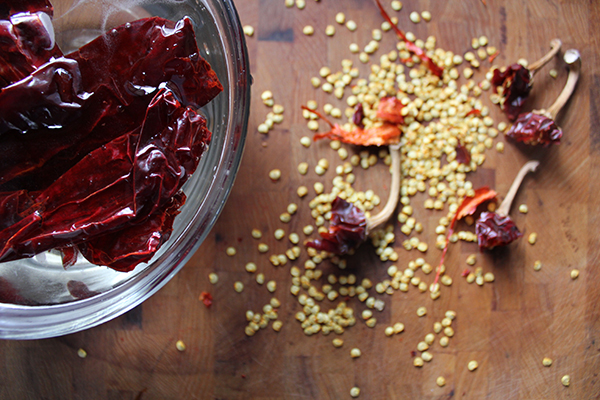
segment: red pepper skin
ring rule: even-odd
[[[404,118],[400,111],[405,107],[400,100],[395,97],[384,97],[380,99],[378,107],[376,117],[386,122],[399,125],[404,123]]]
[[[49,13],[43,11],[44,7],[35,7],[43,9],[17,13],[13,10],[11,15],[0,19],[0,88],[7,86],[24,78],[36,69],[47,62],[53,57],[61,57],[62,53],[56,44],[51,26],[51,19]]]
[[[0,161],[0,185],[19,177],[18,183],[0,188],[0,190],[15,190],[21,188],[40,190],[63,174],[86,154],[142,124],[145,110],[161,84],[169,86],[185,105],[202,106],[222,91],[222,86],[208,63],[198,55],[198,50],[190,21],[185,19],[176,23],[158,18],[148,18],[113,29],[108,35],[99,37],[77,51],[43,66],[26,79],[0,91],[0,153],[5,155]],[[116,46],[115,51],[107,45]]]
[[[320,233],[322,239],[316,239],[306,244],[309,247],[341,255],[345,254],[359,245],[366,240],[366,217],[362,211],[352,204],[338,197],[332,203],[332,216],[330,222],[329,231]]]
[[[180,208],[185,202],[185,195],[179,191],[173,198],[171,202],[164,205],[162,210],[156,212],[139,224],[133,224],[115,232],[92,239],[79,244],[78,248],[82,255],[92,264],[107,266],[117,271],[126,272],[133,270],[138,263],[148,262],[156,252],[170,237],[174,220]]]
[[[499,69],[495,69],[491,82],[495,87],[502,86],[503,90],[502,96],[503,98],[501,107],[511,122],[516,120],[532,88],[531,75],[528,69],[517,63],[515,63],[506,68],[502,73]]]
[[[0,19],[6,19],[13,15],[18,13],[33,12],[37,12],[39,11],[44,12],[51,16],[53,15],[53,8],[49,0],[3,0],[0,6]]]
[[[352,123],[363,130],[365,127],[363,122],[364,116],[364,109],[363,104],[359,102],[355,107],[355,111],[352,117]]]
[[[518,229],[515,224],[509,216],[502,216],[493,212],[482,212],[476,223],[476,232],[478,239],[478,244],[481,249],[492,249],[497,246],[503,246],[508,244],[521,237],[522,237],[522,234]]]
[[[147,109],[144,126],[93,151],[34,199],[34,203],[22,220],[0,232],[0,262],[31,256],[46,250],[78,244],[97,236],[119,231],[132,225],[141,224],[152,214],[175,213],[168,206],[183,184],[194,171],[210,137],[210,133],[206,128],[206,121],[191,108],[182,107],[170,90],[162,89]],[[160,227],[170,231],[171,227],[163,221]]]
[[[529,145],[540,145],[547,146],[551,144],[559,144],[562,137],[562,131],[557,125],[553,119],[543,115],[535,113],[521,113],[517,119],[506,134],[506,136],[516,141]]]

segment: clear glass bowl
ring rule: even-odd
[[[83,330],[113,319],[138,305],[165,285],[184,265],[204,239],[214,224],[230,192],[242,156],[248,120],[251,78],[244,35],[232,0],[141,0],[137,1],[105,0],[54,0],[54,27],[58,44],[65,53],[79,47],[106,30],[129,21],[154,15],[173,20],[188,16],[193,22],[201,55],[213,66],[225,90],[200,111],[207,117],[209,128],[213,134],[209,149],[203,156],[195,173],[183,187],[188,199],[176,219],[171,237],[149,263],[139,265],[131,272],[123,273],[82,261],[65,270],[58,254],[50,251],[29,259],[0,263],[0,290],[6,291],[9,286],[31,305],[0,303],[0,338],[15,339],[34,339],[58,336]],[[84,299],[76,299],[66,285],[76,283],[95,295]]]

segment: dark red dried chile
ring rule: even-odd
[[[532,87],[531,80],[531,75],[528,69],[517,63],[515,63],[506,68],[507,69],[503,72],[495,68],[491,83],[496,87],[502,86],[503,90],[502,95],[503,99],[501,105],[502,109],[505,113],[510,121],[515,121],[520,112],[523,105],[528,97]]]
[[[210,65],[199,56],[191,21],[186,18],[176,23],[156,17],[138,20],[116,28],[65,57],[56,46],[49,48],[47,42],[33,40],[39,12],[53,13],[48,1],[30,1],[20,8],[11,1],[0,7],[0,14],[9,16],[0,23],[0,39],[0,57],[10,69],[0,63],[0,80],[9,84],[0,90],[0,211],[0,261],[8,261],[31,256],[53,248],[62,251],[65,266],[74,263],[79,253],[91,262],[127,272],[139,263],[148,261],[171,234],[174,219],[185,200],[181,187],[195,170],[210,140],[205,119],[194,110],[205,105],[223,89]],[[25,29],[13,20],[26,21]],[[14,17],[15,12],[28,12]]]
[[[476,232],[478,239],[478,244],[481,249],[491,249],[497,246],[503,246],[508,244],[521,237],[522,237],[522,234],[518,229],[515,224],[509,216],[503,216],[493,212],[482,212],[476,223]]]
[[[340,255],[347,254],[350,250],[359,246],[366,238],[366,226],[367,222],[364,213],[353,204],[346,201],[338,197],[336,197],[332,204],[330,225],[328,231],[320,234],[321,238],[307,243],[307,246],[317,249]]]
[[[536,145],[540,144],[546,146],[552,144],[559,144],[562,136],[562,131],[557,125],[554,120],[544,115],[533,113],[524,113],[519,115],[517,119],[505,135],[517,141],[530,145]]]

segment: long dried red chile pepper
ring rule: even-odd
[[[191,22],[186,18],[176,23],[159,18],[149,18],[132,22],[116,28],[65,57],[57,47],[52,58],[42,51],[35,53],[44,63],[39,65],[22,56],[22,69],[28,75],[15,82],[11,81],[16,74],[0,67],[0,79],[10,83],[0,91],[0,149],[6,156],[0,162],[0,261],[15,260],[55,248],[62,252],[65,265],[74,263],[79,253],[93,263],[126,272],[141,262],[149,261],[158,249],[170,236],[174,219],[186,199],[181,188],[195,169],[210,140],[205,119],[194,110],[206,104],[223,89],[215,73],[199,55]],[[36,0],[20,11],[52,13],[50,3]],[[10,2],[0,7],[0,16],[6,15],[3,27],[14,21],[7,21],[17,7]],[[0,56],[5,49],[0,43]]]

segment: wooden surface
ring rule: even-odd
[[[366,67],[347,51],[350,41],[365,45],[382,20],[371,0],[308,1],[305,10],[284,8],[283,0],[236,0],[241,20],[257,29],[248,44],[254,81],[251,117],[244,159],[233,191],[215,227],[188,265],[152,298],[120,318],[88,331],[48,340],[0,342],[0,399],[346,399],[354,385],[360,387],[362,399],[600,399],[600,285],[599,250],[600,134],[598,53],[600,5],[597,1],[516,0],[508,1],[487,0],[487,7],[480,0],[404,1],[404,9],[396,15],[401,26],[422,38],[435,34],[439,47],[461,54],[468,50],[471,38],[485,34],[501,52],[494,64],[506,65],[523,56],[531,61],[544,54],[552,37],[561,37],[565,49],[579,48],[583,59],[582,75],[575,95],[557,119],[566,134],[558,147],[527,149],[507,142],[502,155],[492,148],[480,169],[467,177],[477,186],[490,185],[503,196],[520,165],[533,158],[541,160],[541,168],[525,180],[515,204],[528,204],[529,214],[511,213],[526,237],[516,243],[494,252],[479,253],[475,244],[462,242],[450,247],[446,264],[454,283],[435,301],[415,290],[374,296],[386,302],[384,312],[375,312],[377,326],[368,328],[359,314],[367,307],[355,298],[347,300],[358,321],[341,336],[345,345],[337,350],[331,343],[336,334],[305,336],[294,316],[302,308],[289,291],[291,284],[290,266],[272,267],[267,255],[287,251],[290,242],[274,240],[273,231],[278,228],[301,233],[301,227],[311,222],[308,206],[309,196],[299,201],[295,188],[321,180],[329,188],[339,159],[324,140],[304,149],[298,139],[310,134],[299,108],[310,99],[342,105],[333,97],[311,87],[309,80],[325,64],[338,71],[341,59],[352,58],[365,76]],[[392,263],[403,269],[421,253],[402,249],[403,236],[397,225],[395,247],[400,257],[396,263],[379,261],[370,244],[365,244],[341,271],[326,261],[317,267],[327,274],[351,274],[377,282],[386,278],[386,270]],[[448,347],[432,346],[433,360],[420,368],[413,367],[411,353],[436,321],[441,321],[446,310],[456,310],[455,333]],[[537,75],[527,109],[548,106],[561,89],[567,75],[559,57]],[[279,319],[284,325],[278,334],[269,327],[248,338],[244,333],[246,309],[258,311],[274,296],[280,300]],[[419,237],[431,245],[423,257],[434,266],[439,262],[440,251],[434,248],[434,230],[441,213],[423,208],[423,196],[412,199],[416,217],[426,228]],[[372,189],[386,199],[389,176],[381,163],[366,171],[356,168],[356,189]],[[261,103],[260,94],[267,89],[273,91],[276,102],[285,106],[285,120],[265,136],[256,131],[270,110]],[[496,281],[480,287],[460,277],[470,253],[477,253],[477,265],[495,274]],[[273,295],[243,268],[251,260],[266,277],[277,282],[277,291]],[[339,10],[358,23],[358,30],[352,33],[332,21]],[[408,21],[410,11],[431,10],[432,22],[415,25]],[[259,228],[272,251],[261,255],[249,232]],[[289,224],[280,223],[279,216],[293,200],[300,208]],[[328,173],[320,179],[312,170],[323,156],[332,163]],[[384,328],[396,322],[405,323],[405,333],[386,338]],[[391,50],[396,40],[391,32],[385,34],[378,54]],[[209,310],[197,299],[203,290],[211,293],[215,302]],[[299,176],[295,167],[303,160],[311,165],[308,176]],[[267,174],[275,167],[283,171],[281,180],[273,184]],[[337,32],[332,39],[323,34],[326,24],[336,24]],[[314,25],[316,34],[307,38],[301,31],[306,24]],[[538,242],[532,246],[525,240],[530,232],[538,232]],[[206,275],[216,271],[220,282],[211,286]],[[352,360],[349,349],[359,346],[363,356]],[[415,312],[420,305],[428,308],[427,316],[418,319]],[[246,286],[241,294],[234,292],[233,283],[239,280]],[[479,368],[473,372],[466,370],[469,360],[478,360]],[[495,107],[490,107],[496,123],[505,120]],[[568,373],[572,384],[564,388],[559,379]],[[234,258],[224,254],[229,245],[238,249]],[[570,280],[570,271],[575,268],[581,272],[578,280]],[[338,303],[324,300],[320,306],[325,311]],[[175,349],[178,339],[187,344],[184,353]],[[544,356],[555,360],[550,368],[542,366]],[[446,377],[444,388],[434,384],[438,376]],[[547,74],[552,67],[560,73],[555,80]],[[87,359],[77,357],[79,348],[87,350]],[[539,272],[532,268],[536,259],[544,265]],[[295,265],[302,266],[307,257],[305,251]],[[419,274],[429,284],[434,276]],[[481,95],[489,105],[489,93]]]

